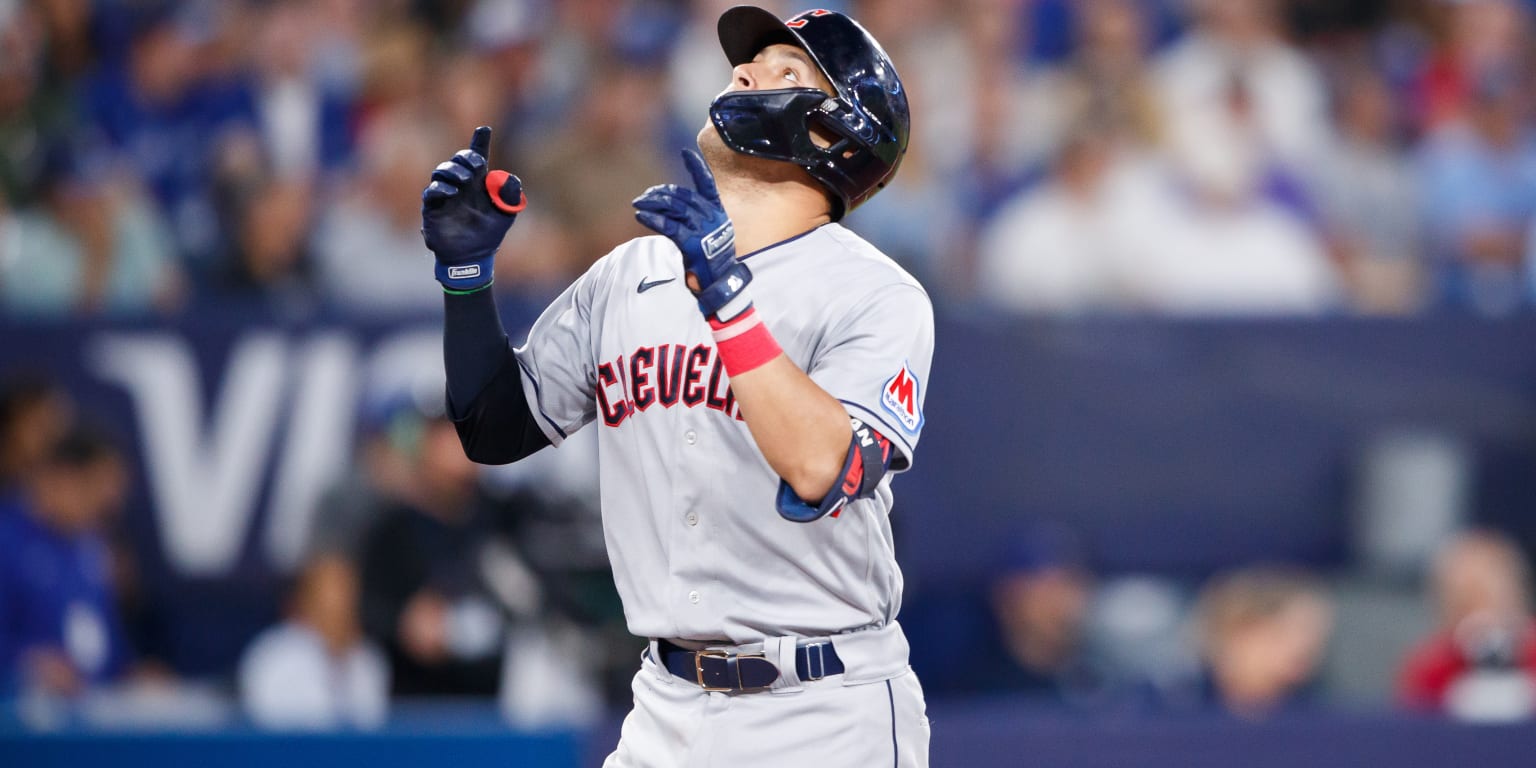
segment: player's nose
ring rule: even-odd
[[[732,83],[728,90],[751,90],[756,88],[758,81],[752,62],[746,62],[735,66],[732,71]]]

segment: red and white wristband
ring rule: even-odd
[[[780,355],[782,350],[752,305],[748,304],[746,308],[727,321],[722,321],[712,317],[708,318],[718,353],[728,375],[734,377],[758,368]]]

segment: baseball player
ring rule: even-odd
[[[903,590],[889,524],[891,475],[909,467],[923,426],[922,403],[933,347],[932,307],[922,286],[878,250],[836,222],[893,178],[908,143],[909,114],[905,91],[887,54],[861,26],[842,14],[813,9],[782,22],[764,9],[732,7],[718,21],[719,38],[732,68],[729,87],[712,103],[695,150],[682,153],[693,184],[654,186],[634,201],[637,220],[658,234],[624,243],[598,261],[543,312],[520,347],[510,348],[489,290],[494,252],[526,200],[517,177],[488,167],[489,127],[477,128],[469,148],[437,167],[423,195],[423,232],[444,289],[448,404],[469,457],[488,464],[515,461],[598,421],[601,500],[607,546],[630,631],[650,640],[633,683],[634,704],[606,766],[925,766],[929,739],[922,690],[908,664],[908,645],[896,618]]]

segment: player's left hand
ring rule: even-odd
[[[682,156],[695,185],[693,189],[672,184],[653,186],[633,201],[637,220],[646,227],[672,240],[682,252],[685,272],[694,278],[693,288],[702,312],[723,321],[729,320],[750,305],[745,301],[735,301],[752,278],[751,270],[736,258],[733,226],[721,203],[713,176],[705,162],[695,149],[683,149]]]

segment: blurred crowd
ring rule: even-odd
[[[1357,631],[1370,618],[1350,615],[1334,594],[1345,590],[1345,574],[1322,574],[1283,564],[1257,563],[1220,572],[1191,584],[1147,574],[1095,574],[1091,548],[1064,527],[1033,524],[1004,544],[983,598],[989,610],[981,631],[953,643],[963,661],[925,679],[930,695],[1015,695],[1047,705],[1089,712],[1217,712],[1249,719],[1366,703],[1329,690],[1327,663],[1360,664],[1366,660],[1333,648],[1336,632]],[[1376,693],[1401,711],[1445,716],[1470,722],[1516,722],[1536,718],[1536,617],[1532,614],[1529,561],[1514,540],[1499,531],[1473,527],[1446,536],[1424,564],[1419,621],[1397,621],[1390,641],[1364,652],[1390,655],[1391,690]]]
[[[1449,305],[1496,316],[1536,302],[1536,163],[1532,7],[1524,0],[969,0],[839,0],[883,41],[904,73],[914,111],[912,148],[893,186],[848,221],[918,275],[942,302],[973,301],[1022,312],[1402,313]],[[690,144],[728,73],[714,38],[714,20],[730,0],[244,0],[2,0],[0,17],[0,307],[17,314],[171,313],[206,302],[267,305],[287,315],[331,307],[350,313],[435,307],[436,297],[418,230],[418,194],[432,165],[466,143],[473,125],[495,125],[493,162],[523,176],[533,204],[510,235],[498,288],[547,295],[637,229],[628,201],[651,184],[680,177],[676,149]]]
[[[483,473],[465,458],[436,388],[376,397],[366,403],[353,470],[322,499],[300,562],[272,593],[270,615],[212,673],[187,670],[163,658],[166,617],[142,579],[143,547],[126,537],[121,513],[131,488],[124,448],[46,378],[11,377],[0,390],[0,589],[0,705],[34,727],[52,727],[81,705],[109,723],[183,723],[189,718],[238,718],[279,730],[381,727],[401,698],[493,701],[506,721],[525,727],[589,725],[606,712],[626,706],[639,640],[628,635],[607,567],[587,477],[561,483],[559,466],[591,465],[578,441],[507,474]],[[1326,661],[1357,666],[1384,654],[1391,672],[1364,696],[1376,704],[1478,722],[1536,719],[1536,628],[1528,558],[1512,538],[1496,530],[1465,526],[1436,536],[1401,591],[1415,603],[1407,616],[1385,624],[1388,640],[1351,652],[1336,648],[1335,634],[1358,632],[1373,619],[1344,605],[1351,574],[1256,562],[1191,578],[1171,574],[1097,572],[1093,544],[1065,524],[1021,520],[1015,533],[1000,538],[985,581],[956,594],[912,589],[902,615],[929,698],[1008,696],[1060,711],[1159,714],[1221,713],[1251,719],[1358,704],[1331,687]]]
[[[130,709],[137,722],[181,723],[188,707],[235,700],[252,723],[277,728],[371,728],[384,723],[392,696],[495,700],[506,720],[525,727],[589,723],[626,694],[637,642],[625,630],[587,488],[559,482],[556,470],[536,461],[519,476],[487,478],[466,457],[442,406],[441,382],[429,392],[392,391],[366,403],[353,468],[321,500],[300,561],[281,582],[249,585],[270,626],[248,637],[209,675],[179,667],[169,658],[166,634],[178,632],[157,600],[178,599],[148,584],[140,566],[150,556],[123,524],[131,476],[124,447],[64,391],[43,377],[11,376],[0,386],[0,548],[8,554],[0,560],[0,721],[9,711],[38,728],[57,724],[85,701],[97,712]],[[218,632],[211,614],[194,631]],[[591,463],[578,445],[572,460]]]
[[[1515,0],[855,0],[822,3],[852,12],[883,41],[902,70],[914,109],[912,148],[895,182],[847,222],[917,274],[941,303],[1043,313],[1398,314],[1446,307],[1496,316],[1536,304],[1536,66],[1531,3]],[[497,290],[542,295],[559,289],[614,245],[640,233],[628,201],[648,186],[682,176],[675,149],[691,143],[727,73],[713,30],[722,0],[183,0],[0,0],[0,311],[20,316],[156,315],[235,305],[292,317],[431,311],[441,301],[419,233],[419,193],[433,164],[465,144],[474,125],[495,125],[492,163],[522,175],[531,200],[498,259]],[[377,726],[396,696],[493,696],[516,723],[585,722],[606,704],[622,704],[639,646],[624,631],[589,499],[546,482],[560,470],[540,465],[497,480],[465,461],[436,392],[382,396],[367,404],[351,474],[325,499],[305,555],[263,631],[216,677],[254,721],[279,727]],[[1010,542],[984,592],[985,626],[914,660],[933,696],[1013,691],[1064,704],[1264,715],[1308,704],[1335,632],[1346,625],[1330,575],[1256,564],[1183,585],[1095,574],[1091,546],[1065,529],[1038,527]],[[0,674],[0,694],[70,699],[108,681],[148,688],[186,684],[184,671],[156,659],[153,608],[145,602],[117,513],[129,494],[124,445],[80,416],[66,394],[45,380],[11,378],[0,398]],[[1398,705],[1485,721],[1536,714],[1536,645],[1525,556],[1498,531],[1467,530],[1446,538],[1422,568],[1429,631],[1398,660]]]

